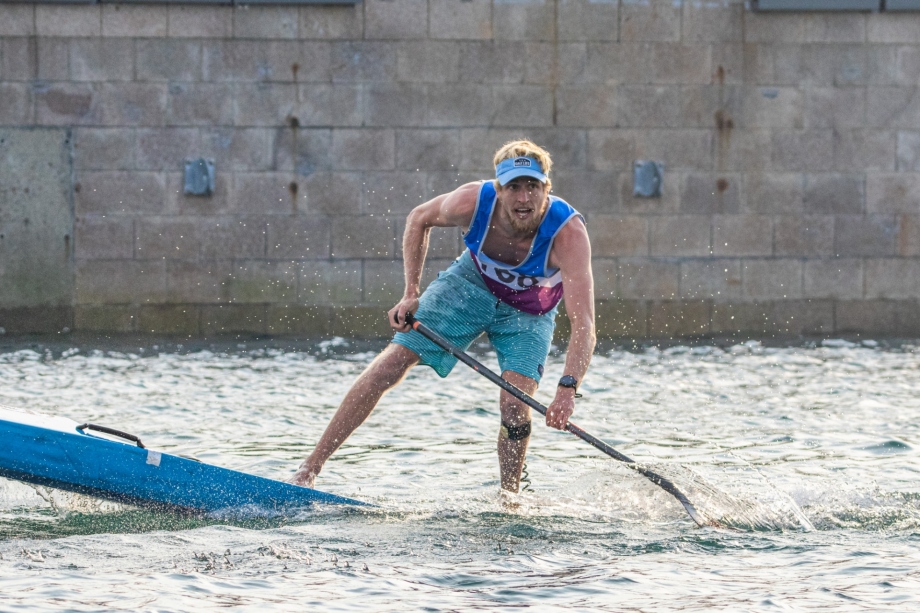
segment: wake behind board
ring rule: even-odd
[[[0,476],[134,505],[189,513],[204,513],[244,507],[276,512],[317,503],[366,506],[367,503],[144,448],[137,438],[134,444],[110,440],[91,433],[98,426],[82,425],[66,418],[31,413],[0,407]],[[132,436],[110,430],[120,436]]]

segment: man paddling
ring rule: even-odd
[[[290,482],[311,488],[327,459],[370,414],[382,396],[402,380],[408,370],[417,364],[428,365],[445,378],[458,360],[413,330],[405,323],[408,312],[456,345],[466,348],[485,331],[496,351],[503,378],[530,395],[536,392],[550,347],[558,304],[563,298],[572,329],[564,371],[546,415],[546,425],[563,430],[574,410],[576,391],[587,370],[595,344],[593,285],[590,244],[583,217],[565,201],[550,195],[550,153],[527,140],[508,142],[495,153],[496,180],[469,183],[420,205],[409,214],[403,240],[405,291],[401,300],[388,312],[388,320],[396,333],[391,344],[363,371],[346,395],[311,455],[301,465]],[[503,390],[500,397],[501,425],[497,444],[502,488],[517,493],[531,430],[530,408]],[[428,247],[429,234],[432,227],[461,227],[464,231],[465,252],[420,295],[420,281]]]

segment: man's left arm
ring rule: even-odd
[[[586,374],[596,342],[594,319],[594,290],[591,263],[591,249],[586,227],[580,219],[573,219],[561,230],[554,241],[552,261],[562,272],[565,309],[571,324],[571,333],[563,375],[572,375],[580,383]],[[557,387],[555,397],[547,410],[546,421],[548,426],[563,430],[574,410],[576,390],[568,387]]]

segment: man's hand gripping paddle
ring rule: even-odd
[[[547,410],[545,406],[483,365],[438,334],[414,318],[410,312],[405,315],[405,322],[418,332],[513,396],[545,416]],[[640,465],[601,440],[589,434],[575,424],[567,422],[565,429],[614,459],[624,463],[641,474],[673,496],[680,502],[695,523],[701,526],[714,526],[714,523],[703,518],[684,494],[668,479]]]

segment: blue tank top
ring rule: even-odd
[[[481,187],[476,206],[470,226],[464,237],[464,241],[483,280],[490,291],[500,300],[526,313],[541,315],[551,311],[563,297],[562,275],[559,269],[549,269],[548,262],[554,239],[560,230],[574,217],[584,219],[576,210],[563,200],[554,196],[549,196],[548,208],[532,242],[528,255],[519,265],[513,266],[493,260],[480,251],[487,235],[497,200],[497,194],[493,181],[484,181]]]

